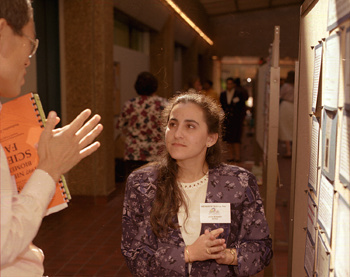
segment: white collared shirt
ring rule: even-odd
[[[40,226],[42,219],[45,215],[49,204],[55,192],[55,182],[49,174],[42,170],[35,170],[23,189],[20,194],[17,193],[16,186],[13,178],[10,173],[5,152],[0,145],[1,170],[0,173],[0,184],[1,188],[0,193],[1,198],[0,219],[0,234],[1,252],[0,259],[1,263],[0,276],[42,276],[44,272],[43,265],[43,261],[44,257],[41,249],[33,245],[32,241],[36,235]]]

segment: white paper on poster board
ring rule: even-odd
[[[305,252],[304,263],[304,268],[306,272],[308,277],[313,277],[314,275],[314,271],[315,253],[315,244],[312,240],[310,235],[308,231],[307,233],[306,240]]]
[[[350,221],[350,206],[342,196],[341,194],[338,199],[337,215],[336,224],[336,232],[335,255],[335,260],[334,258],[335,266],[335,276],[350,276],[350,229],[349,225]]]
[[[333,186],[327,178],[322,174],[321,176],[320,189],[319,197],[318,210],[318,222],[325,234],[329,242],[330,240],[332,227],[333,205],[334,190]]]
[[[329,0],[328,12],[327,31],[334,29],[336,27],[347,19],[350,15],[350,1],[348,0]]]
[[[322,89],[322,105],[328,109],[333,110],[337,109],[338,105],[339,83],[340,61],[340,36],[337,32],[326,39],[325,46],[324,77],[324,85]]]
[[[316,275],[319,277],[325,277],[329,276],[330,270],[330,252],[325,243],[320,235],[318,236],[317,251],[317,256],[316,271]]]
[[[319,123],[316,117],[314,115],[312,118],[312,124],[311,145],[310,161],[309,166],[309,173],[308,184],[311,189],[317,194],[317,186],[318,166],[318,162],[319,154],[318,156],[319,150]]]
[[[322,129],[322,173],[326,175],[331,181],[334,181],[335,173],[336,147],[337,131],[337,121],[338,115],[337,111],[330,111],[325,109],[323,110]]]
[[[308,209],[307,213],[308,215],[307,226],[307,230],[309,233],[311,237],[313,243],[315,243],[316,239],[317,223],[317,206],[313,199],[312,198],[310,193],[308,193]]]
[[[343,184],[344,186],[349,187],[350,179],[350,111],[344,109],[341,127],[340,148],[341,149],[339,157],[339,179]]]
[[[322,52],[323,46],[322,48],[322,43],[321,43],[317,45],[314,50],[314,65],[313,84],[313,90],[312,107],[312,111],[315,112],[316,110],[317,99],[319,90],[320,76],[322,60]]]
[[[350,27],[348,27],[346,31],[345,42],[345,59],[343,59],[344,65],[344,73],[345,71],[344,78],[344,107],[349,110],[350,110]]]

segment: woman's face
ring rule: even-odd
[[[166,146],[167,150],[173,159],[177,160],[177,162],[191,161],[203,164],[205,157],[207,148],[215,144],[219,134],[208,134],[208,129],[202,109],[197,105],[193,103],[187,103],[185,104],[181,103],[174,106],[170,114],[166,130],[165,137]]]

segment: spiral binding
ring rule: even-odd
[[[65,202],[69,202],[69,201],[66,191],[65,191],[62,179],[59,180],[60,188],[62,189],[61,192],[62,190],[62,195],[64,198]]]
[[[39,96],[36,94],[37,95],[32,94],[31,101],[39,123],[41,127],[42,128],[46,127],[45,126],[44,122],[46,121],[45,115],[41,104]],[[63,197],[65,202],[69,202],[70,197],[66,191],[63,179],[64,178],[62,175],[58,183]]]

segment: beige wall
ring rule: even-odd
[[[298,57],[299,26],[300,6],[291,6],[288,7],[257,11],[218,17],[215,17],[210,21],[213,26],[214,53],[219,56],[248,56],[267,57],[269,48],[274,36],[274,26],[280,26],[280,57],[283,58],[287,57],[296,58]]]

